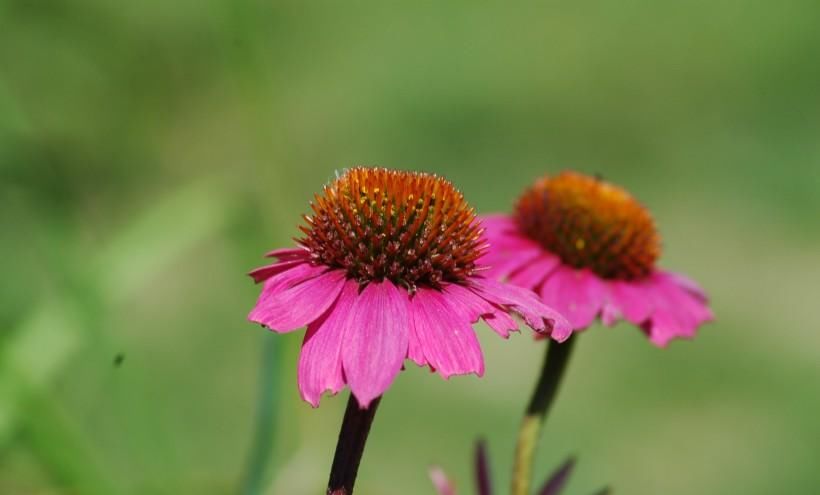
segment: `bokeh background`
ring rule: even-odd
[[[538,455],[539,478],[571,453],[580,461],[567,493],[583,495],[607,483],[623,494],[809,494],[820,490],[820,290],[820,4],[816,0],[644,2],[631,1],[545,2],[541,6],[459,2],[420,2],[410,6],[349,2],[282,3],[253,0],[108,1],[104,0],[1,0],[0,13],[0,494],[322,494],[346,395],[325,399],[316,411],[298,399],[294,368],[302,334],[278,337],[244,321],[259,291],[245,275],[269,248],[288,245],[312,194],[341,168],[366,163],[445,174],[481,212],[508,211],[517,193],[536,176],[572,167],[624,185],[652,209],[665,240],[663,266],[686,272],[709,290],[718,319],[694,339],[657,350],[633,327],[593,328],[582,336]],[[517,423],[541,360],[544,345],[520,334],[505,342],[479,327],[487,361],[486,378],[460,377],[447,382],[415,366],[402,373],[383,402],[361,470],[357,493],[432,493],[426,468],[439,463],[458,481],[462,493],[472,493],[469,459],[476,436],[488,438],[499,492],[505,492]]]

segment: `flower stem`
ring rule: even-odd
[[[351,394],[348,401],[336,448],[331,470],[327,493],[329,495],[351,495],[371,425],[380,402],[381,397],[374,399],[366,410],[360,407],[355,397]]]
[[[535,451],[546,415],[556,395],[573,347],[576,338],[572,337],[563,343],[559,343],[551,340],[548,346],[542,370],[538,382],[531,398],[519,430],[513,468],[511,495],[529,495],[532,478],[532,468]]]

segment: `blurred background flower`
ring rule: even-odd
[[[650,213],[625,190],[598,178],[566,171],[554,176],[542,176],[517,199],[514,213],[485,215],[483,219],[485,234],[491,247],[481,261],[491,267],[489,273],[516,285],[536,291],[545,303],[561,311],[576,329],[585,329],[597,319],[611,327],[622,319],[642,328],[653,344],[664,348],[673,338],[693,338],[699,326],[713,319],[705,292],[693,281],[682,275],[660,269],[654,265],[660,254],[660,239]]]
[[[272,357],[273,410],[281,413],[269,436],[274,445],[264,493],[312,494],[323,489],[344,400],[332,400],[315,412],[298,398],[294,385],[300,339],[280,339],[245,322],[247,304],[258,292],[243,275],[271,245],[288,245],[312,192],[343,166],[373,164],[443,173],[483,212],[510,211],[514,197],[538,175],[571,168],[622,184],[652,211],[665,243],[660,264],[688,274],[704,286],[720,319],[693,342],[674,342],[663,352],[651,347],[638,332],[603,330],[584,343],[547,425],[534,479],[543,479],[570,449],[583,458],[566,492],[591,493],[602,479],[628,494],[806,493],[816,490],[820,404],[818,395],[820,340],[816,282],[820,277],[820,92],[820,4],[807,0],[638,4],[610,1],[511,8],[504,5],[387,5],[209,0],[125,2],[4,0],[0,5],[0,370],[0,494],[234,494],[251,444],[262,350]],[[487,363],[484,379],[432,380],[415,366],[399,376],[375,423],[357,493],[432,493],[424,468],[434,460],[464,459],[476,432],[487,432],[496,459],[510,459],[519,417],[543,352],[527,335],[504,341],[479,330]],[[447,462],[453,479],[469,479],[469,465]],[[498,471],[497,486],[508,486],[508,472]]]

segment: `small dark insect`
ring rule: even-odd
[[[113,363],[114,367],[120,367],[124,361],[125,357],[124,353],[121,352],[116,354],[113,360]]]

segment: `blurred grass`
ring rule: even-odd
[[[0,15],[0,294],[0,493],[74,494],[113,493],[237,493],[252,438],[262,331],[243,320],[259,290],[243,276],[269,248],[287,244],[312,193],[339,168],[361,163],[427,170],[448,175],[481,211],[502,211],[535,175],[568,167],[596,173],[629,188],[653,210],[665,239],[664,265],[691,274],[710,290],[719,320],[693,341],[656,351],[633,328],[597,329],[584,334],[539,456],[541,476],[572,451],[581,457],[571,493],[587,493],[606,480],[623,493],[810,493],[818,487],[819,430],[820,320],[815,309],[820,271],[820,63],[820,5],[810,0],[654,3],[598,1],[517,6],[463,3],[395,5],[205,0],[133,3],[2,0]],[[480,433],[488,438],[498,486],[505,485],[515,429],[542,352],[526,335],[503,342],[480,330],[487,357],[487,377],[442,380],[414,367],[401,375],[381,407],[357,488],[362,493],[431,493],[425,467],[440,462],[468,489],[471,442]],[[289,336],[276,367],[278,424],[269,493],[315,493],[325,483],[344,398],[327,398],[316,411],[298,400],[294,371],[300,336]]]

